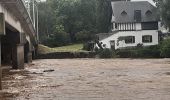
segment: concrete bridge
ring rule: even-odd
[[[32,61],[32,57],[34,57],[35,56],[38,44],[37,38],[38,34],[37,36],[38,28],[36,31],[36,24],[39,24],[34,22],[36,22],[34,18],[34,20],[32,20],[31,15],[26,7],[24,0],[0,0],[0,48],[1,46],[0,51],[1,51],[0,56],[1,57],[0,62],[3,66],[4,65],[12,66],[13,69],[23,69],[24,67],[24,63],[27,63]],[[2,76],[2,69],[0,73]],[[1,84],[1,79],[0,82]]]

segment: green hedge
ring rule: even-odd
[[[160,48],[161,52],[161,56],[166,58],[170,58],[170,39],[168,39],[164,40],[161,44],[161,50]]]
[[[160,52],[159,46],[152,46],[148,47],[139,48],[127,49],[121,49],[116,51],[116,53],[119,57],[124,58],[160,58],[161,56],[160,57],[161,50]]]
[[[113,50],[105,48],[106,49],[99,49],[98,48],[97,53],[99,57],[100,58],[111,58],[115,57],[115,52]]]
[[[166,58],[170,58],[170,37],[169,39],[163,40],[159,45],[149,46],[147,47],[139,46],[132,48],[128,48],[116,50],[115,52],[109,49],[98,49],[94,50],[97,51],[97,55],[98,54],[100,58],[111,58],[115,57],[116,54],[116,57],[125,58],[163,58],[161,57]]]

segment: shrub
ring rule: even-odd
[[[104,48],[106,49],[100,49],[98,52],[99,57],[102,58],[112,58],[116,55],[115,54],[111,49]]]
[[[70,38],[68,33],[64,32],[57,32],[53,34],[52,34],[48,37],[44,40],[46,41],[43,41],[43,44],[50,47],[55,47],[62,46],[66,45],[70,43]]]
[[[164,57],[169,58],[170,56],[170,39],[167,39],[163,41],[161,45],[161,56]]]
[[[149,46],[151,47],[147,47],[137,48],[139,47],[130,49],[125,49],[117,50],[117,55],[119,55],[119,57],[124,58],[159,58],[160,56],[160,47],[158,46]]]
[[[135,50],[125,49],[120,49],[116,51],[116,55],[117,55],[121,58],[126,58],[135,57],[136,54],[134,53],[136,53]]]
[[[136,54],[137,57],[146,58],[159,58],[160,56],[160,50],[157,48],[158,49],[154,48],[150,48],[148,47],[146,48],[139,49],[135,52],[137,52],[137,56]]]
[[[93,42],[86,42],[88,43],[84,43],[83,46],[83,50],[92,51],[94,50],[94,47],[95,43]]]

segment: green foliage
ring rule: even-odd
[[[98,54],[100,58],[111,58],[115,57],[115,52],[110,49],[106,48],[104,49],[102,49],[98,50],[97,54]]]
[[[56,32],[58,33],[50,34],[50,36],[46,38],[46,40],[42,43],[50,47],[56,47],[66,45],[70,43],[70,38],[68,33],[62,32]]]
[[[95,43],[93,42],[86,42],[88,43],[84,43],[83,46],[83,50],[89,51],[93,51],[94,49],[94,47]]]
[[[125,58],[159,58],[160,56],[161,51],[160,53],[160,47],[155,45],[156,46],[144,47],[140,48],[142,47],[139,48],[138,47],[136,48],[126,49],[122,49],[115,51],[118,53],[116,54],[120,56],[118,57]]]
[[[167,39],[163,41],[161,45],[161,56],[164,57],[169,58],[170,56],[170,39]]]
[[[94,39],[94,34],[91,33],[91,32],[83,30],[84,31],[81,31],[75,34],[75,38],[77,42],[85,42],[90,41]]]
[[[103,49],[95,48],[95,53],[96,51],[97,56],[99,56],[99,58],[114,58],[116,55],[114,51],[110,49],[106,48]]]
[[[46,40],[46,36],[47,37],[51,34],[49,33],[53,33],[53,31],[55,28],[55,23],[56,25],[55,20],[55,14],[51,7],[50,7],[48,2],[41,2],[38,4],[39,12],[39,29],[40,37],[40,41],[42,41]]]
[[[166,25],[166,26],[170,28],[170,5],[169,7],[170,3],[170,0],[155,0],[153,1],[157,3],[156,4],[159,9],[159,11],[161,15],[163,21]]]
[[[93,37],[96,33],[100,32],[108,32],[109,30],[110,23],[111,17],[111,1],[109,0],[48,0],[45,2],[40,2],[39,5],[39,19],[40,19],[39,23],[40,41],[49,41],[47,40],[53,41],[52,44],[56,44],[52,37],[51,38],[51,34],[56,34],[63,32],[68,33],[72,42],[77,42],[93,40],[91,39],[95,37]]]
[[[160,50],[159,46],[149,46],[151,47],[147,47],[140,49],[136,50],[137,54],[136,56],[138,57],[145,58],[159,58],[160,56]]]
[[[111,23],[112,13],[111,0],[97,0],[96,4],[97,2],[97,20],[96,18],[97,22],[96,20],[97,24],[96,23],[97,26],[97,31],[100,33],[105,33],[110,31],[110,27]]]

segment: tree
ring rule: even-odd
[[[97,0],[97,28],[98,32],[103,33],[109,32],[110,30],[111,21],[112,15],[111,0]]]
[[[156,4],[159,9],[162,19],[166,26],[170,29],[170,5],[169,7],[170,3],[170,0],[155,0],[153,1],[157,3]]]
[[[165,40],[164,40],[161,45],[161,56],[164,57],[169,58],[170,56],[170,39],[169,38]]]
[[[49,5],[48,2],[40,2],[38,3],[39,11],[39,29],[40,37],[40,41],[43,41],[46,36],[47,38],[50,34],[51,33],[52,33],[55,27],[54,28],[55,24],[55,19],[54,12],[50,6],[47,5]]]
[[[96,33],[107,32],[110,30],[109,28],[111,24],[112,11],[111,10],[111,0],[46,0],[48,1],[39,4],[40,12],[39,11],[40,19],[40,24],[39,22],[40,28],[40,34],[43,35],[39,38],[47,37],[52,36],[57,33],[68,33],[71,39],[71,42],[78,42],[82,41],[84,42],[89,40],[93,40],[91,38],[92,36],[93,38]],[[62,32],[57,28],[61,26],[62,26]],[[88,37],[91,37],[88,39],[84,39]],[[78,37],[79,39],[76,38]],[[84,40],[79,40],[82,39]]]

